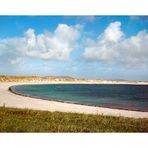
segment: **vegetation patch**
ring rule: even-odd
[[[107,116],[99,115],[91,115],[85,114],[71,113],[55,112],[41,111],[24,109],[20,109],[10,108],[0,107],[0,132],[148,132],[148,119],[139,119],[120,117]]]

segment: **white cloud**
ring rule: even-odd
[[[118,46],[119,58],[122,63],[133,64],[146,64],[148,67],[148,34],[146,30],[142,30],[144,31],[140,31],[136,36],[132,36],[122,41]]]
[[[102,34],[98,37],[96,41],[94,41],[90,39],[88,39],[87,46],[85,49],[85,50],[84,54],[83,54],[86,59],[91,60],[96,60],[107,61],[113,59],[116,55],[116,47],[118,42],[122,39],[124,35],[120,28],[121,24],[120,22],[113,22],[115,23],[110,23],[109,25]]]
[[[16,57],[15,61],[19,61],[16,59],[21,56],[21,57],[25,56],[43,59],[46,60],[68,60],[70,56],[71,51],[73,51],[76,47],[76,42],[80,36],[81,31],[82,27],[81,25],[69,26],[65,24],[59,24],[55,30],[54,32],[47,32],[40,34],[37,35],[35,34],[35,30],[30,28],[25,32],[23,37],[15,38],[4,39],[0,39],[0,46],[1,50],[0,55],[2,56],[6,51],[8,56],[8,54],[10,54],[13,60],[10,59],[8,60],[12,62],[10,63],[14,63],[14,57]]]
[[[146,30],[140,31],[137,35],[126,38],[125,38],[124,34],[121,30],[121,23],[119,22],[112,22],[114,23],[110,23],[109,25],[101,35],[95,40],[87,39],[86,44],[85,50],[83,55],[85,59],[93,61],[113,62],[126,64],[130,65],[131,64],[142,64],[147,65],[148,61],[148,34]]]
[[[22,63],[23,59],[19,57],[15,59],[11,59],[10,62],[12,64],[18,64]]]
[[[119,41],[120,41],[124,34],[123,35],[123,31],[122,33],[120,26],[121,28],[121,22],[117,22],[119,21],[111,23],[109,25],[105,30],[101,37],[102,42],[109,43],[107,42],[111,42],[115,43]]]

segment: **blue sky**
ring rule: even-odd
[[[148,16],[0,16],[0,75],[28,75],[51,76],[70,76],[79,78],[102,79],[116,79],[139,80],[148,81],[148,31],[147,33],[148,25]]]

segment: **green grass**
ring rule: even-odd
[[[51,112],[45,111],[39,111],[23,109],[19,109],[0,107],[0,132],[148,132],[148,119],[137,119],[121,117],[104,116],[100,115],[90,115],[74,113]]]

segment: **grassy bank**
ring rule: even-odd
[[[82,78],[76,79],[78,78],[66,77],[48,77],[32,76],[10,76],[0,75],[0,82],[30,82],[35,81],[40,82],[45,81],[49,82],[47,81],[56,81],[61,82],[59,81],[73,82],[78,81],[76,82],[87,81],[89,80]]]
[[[51,112],[43,111],[38,111],[23,109],[16,109],[10,108],[0,107],[0,132],[148,132],[148,119],[136,119],[121,117],[104,116],[98,115],[91,115],[72,113]]]

